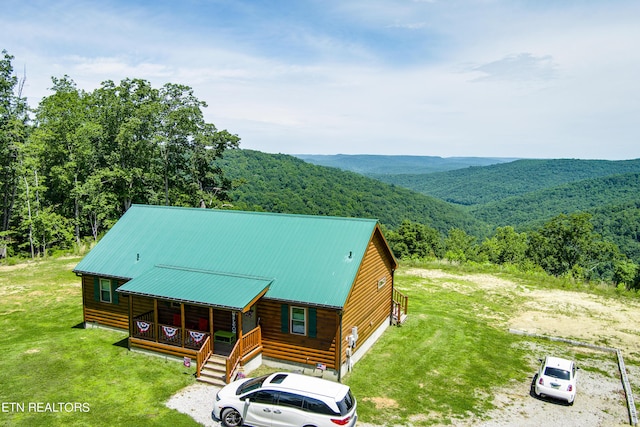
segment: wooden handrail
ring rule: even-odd
[[[392,320],[395,324],[399,325],[403,322],[407,315],[408,307],[408,297],[396,289],[393,289],[392,299],[393,301],[393,307],[392,314],[393,318]]]
[[[207,336],[202,346],[198,351],[196,355],[196,377],[200,377],[201,370],[204,365],[212,354],[211,337]]]
[[[241,363],[242,357],[248,354],[255,349],[262,345],[261,332],[260,326],[257,327],[242,336],[241,340],[236,342],[230,354],[226,359],[226,384],[231,381],[233,374],[240,363]]]
[[[408,310],[408,297],[398,290],[394,288],[393,293],[393,299],[394,303],[398,305],[401,311],[401,313],[407,314]]]
[[[260,326],[258,326],[246,334],[242,336],[242,350],[243,356],[249,353],[253,350],[261,345],[261,330]]]
[[[156,328],[155,329],[155,324],[153,321],[149,321],[144,319],[139,319],[137,318],[132,321],[134,322],[133,329],[133,336],[135,337],[153,340],[155,339],[154,333]],[[143,322],[149,325],[146,330],[142,331],[136,322]]]
[[[158,327],[159,333],[158,341],[161,342],[178,346],[179,347],[184,347],[182,344],[182,338],[183,330],[181,327],[170,325],[158,324],[159,328]],[[166,335],[164,331],[164,327],[176,329],[176,334],[170,337]]]
[[[230,354],[226,359],[226,374],[225,381],[227,384],[231,382],[231,377],[233,373],[239,364],[242,356],[240,350],[241,346],[240,345],[240,341],[236,341],[236,342]]]

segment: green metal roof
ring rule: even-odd
[[[152,268],[143,274],[127,282],[118,289],[121,293],[155,297],[189,303],[202,303],[227,309],[243,311],[257,296],[263,293],[271,282],[270,279],[225,274],[209,271],[188,269],[177,267],[160,265]]]
[[[74,271],[80,273],[130,279],[138,279],[159,265],[168,265],[185,269],[177,271],[200,270],[238,276],[252,276],[272,280],[265,297],[273,299],[339,308],[344,305],[378,220],[204,209],[133,205],[77,266]],[[244,295],[245,291],[241,286],[227,288],[226,292]],[[183,279],[173,281],[176,289],[183,289]],[[152,273],[152,277],[169,271],[165,268]]]

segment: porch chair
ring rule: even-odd
[[[201,331],[208,331],[208,319],[204,318],[199,318],[198,323],[198,330]]]

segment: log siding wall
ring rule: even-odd
[[[320,363],[325,364],[328,369],[336,369],[336,338],[339,328],[338,312],[330,309],[316,308],[316,336],[291,334],[282,331],[282,302],[262,299],[257,303],[257,314],[260,318],[260,324],[262,332],[263,356],[297,363],[313,365]],[[310,308],[304,305],[290,304],[297,307]],[[307,318],[307,328],[309,322]]]
[[[118,303],[107,303],[96,300],[94,290],[94,276],[90,276],[82,275],[82,293],[84,309],[84,322],[96,322],[103,325],[127,330],[129,327],[129,307],[128,309],[129,300],[129,296],[118,294]],[[117,287],[121,286],[124,282],[118,280]],[[112,290],[112,294],[116,291]]]
[[[344,340],[340,357],[341,363],[346,362],[347,336],[351,335],[353,326],[358,327],[358,339],[354,351],[358,349],[359,345],[368,339],[381,324],[389,319],[390,314],[393,283],[393,273],[394,265],[381,232],[376,229],[367,249],[350,294],[344,307],[344,313],[342,323],[342,336]],[[379,286],[381,279],[385,283]]]

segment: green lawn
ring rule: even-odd
[[[197,425],[191,418],[165,407],[164,402],[179,389],[193,382],[194,368],[187,369],[180,363],[129,351],[123,343],[128,333],[98,328],[83,329],[78,326],[82,319],[80,279],[70,271],[80,258],[50,260],[0,269],[0,397],[0,425],[32,426],[71,425],[125,425],[192,426]]]
[[[190,417],[169,409],[164,404],[172,394],[194,381],[194,367],[186,368],[179,362],[126,350],[127,332],[98,328],[81,329],[82,311],[80,280],[71,271],[80,258],[66,258],[0,268],[0,425],[34,426],[41,425],[125,425],[192,426],[197,425]],[[421,425],[444,424],[471,414],[481,417],[492,405],[494,387],[506,386],[512,381],[525,381],[532,376],[535,357],[527,346],[531,339],[507,333],[507,321],[522,302],[510,292],[488,293],[462,279],[453,286],[441,286],[432,279],[425,279],[406,274],[405,268],[396,272],[396,286],[409,296],[409,317],[404,326],[389,328],[376,344],[344,379],[357,397],[359,417],[361,421],[392,425]],[[523,286],[539,286],[530,282]]]
[[[487,393],[491,387],[507,384],[512,379],[522,380],[531,374],[530,357],[518,344],[522,338],[508,333],[503,324],[504,317],[518,302],[505,296],[487,295],[477,289],[464,290],[465,284],[461,282],[458,290],[448,290],[442,287],[429,286],[425,279],[404,274],[402,268],[396,275],[397,287],[409,296],[409,318],[403,326],[389,329],[376,344],[374,350],[368,353],[345,379],[359,399],[359,415],[362,420],[382,424],[387,423],[425,425],[436,423],[447,423],[453,418],[461,418],[471,413],[480,414],[491,408],[491,396]]]

